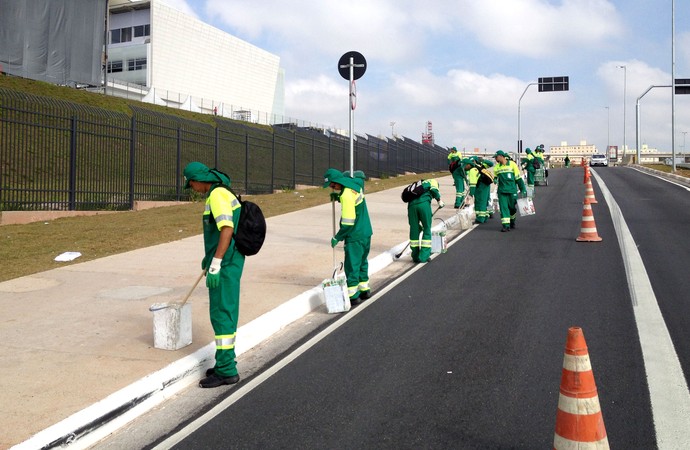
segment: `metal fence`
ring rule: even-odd
[[[132,105],[128,114],[0,88],[0,210],[132,210],[135,201],[176,201],[189,199],[190,193],[183,190],[182,169],[190,161],[199,161],[228,173],[237,192],[254,194],[269,193],[279,189],[293,189],[298,185],[321,185],[323,173],[330,167],[349,169],[349,138],[317,130],[290,125],[258,126],[215,116],[212,124],[190,120]],[[426,172],[444,169],[447,165],[446,150],[442,147],[425,145],[406,138],[390,140],[367,135],[356,136],[354,148],[354,168],[377,178],[412,172]]]

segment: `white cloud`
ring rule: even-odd
[[[280,57],[285,76],[287,116],[347,129],[347,82],[337,74],[336,62],[345,51],[357,50],[368,59],[367,73],[358,82],[357,133],[390,135],[390,121],[395,121],[396,134],[420,138],[427,120],[432,120],[438,144],[513,149],[517,138],[517,104],[528,83],[541,76],[570,75],[571,91],[566,93],[540,94],[533,85],[522,100],[523,139],[533,145],[538,141],[547,145],[584,140],[604,146],[608,137],[622,136],[623,71],[615,65],[627,64],[627,142],[634,141],[634,100],[650,85],[670,81],[668,59],[658,56],[669,44],[669,31],[658,25],[658,5],[640,0],[429,0],[354,0],[347,2],[332,0],[303,0],[298,2],[231,0],[165,0],[176,4],[182,10],[189,6],[205,21]],[[666,146],[671,139],[663,133],[669,121],[669,96],[658,89],[644,98],[643,112],[650,139],[658,139],[657,146]],[[679,7],[676,13],[677,77],[690,76],[690,34],[687,8]],[[678,96],[678,122],[688,122],[690,96]],[[609,106],[610,126],[605,125]],[[650,129],[661,130],[657,138]]]
[[[490,0],[481,2],[466,0],[463,7],[462,24],[474,32],[481,43],[490,48],[508,53],[540,58],[551,56],[561,52],[595,47],[610,38],[620,36],[621,32],[621,23],[615,8],[612,3],[606,0],[565,0],[558,6],[544,0],[526,0],[514,1]]]

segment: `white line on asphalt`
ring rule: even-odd
[[[334,331],[363,311],[379,298],[391,290],[414,273],[422,268],[426,264],[418,264],[395,280],[369,299],[346,314],[342,319],[338,320],[320,332],[293,352],[280,361],[245,384],[241,385],[232,395],[221,402],[179,431],[154,447],[154,450],[166,450],[181,442],[187,437],[239,400],[308,350]],[[475,225],[462,233],[447,244],[449,248],[476,227]],[[433,254],[433,259],[440,254]]]
[[[644,170],[640,170],[639,168],[634,168],[634,170],[638,170],[637,171],[646,175],[654,177],[662,181],[664,181],[682,188],[690,192],[690,188],[687,186],[670,179],[660,176],[654,173],[649,172]]]
[[[643,262],[634,240],[624,219],[621,210],[600,176],[592,171],[607,202],[621,249],[633,305],[634,315],[638,329],[647,378],[658,448],[663,449],[690,449],[690,394],[677,354],[660,310]]]

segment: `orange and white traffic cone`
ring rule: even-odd
[[[582,330],[578,327],[570,327],[568,333],[565,348],[553,449],[576,449],[580,448],[595,449],[609,449],[609,445],[587,347]]]
[[[598,235],[594,218],[591,205],[587,202],[583,202],[583,212],[582,216],[581,223],[580,235],[576,239],[576,241],[581,242],[599,242],[603,239]]]
[[[593,186],[591,180],[591,178],[587,177],[586,182],[586,187],[585,192],[584,203],[595,204],[599,203],[598,202],[595,197]]]

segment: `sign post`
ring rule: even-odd
[[[365,58],[361,53],[355,51],[351,51],[342,55],[338,63],[338,71],[343,78],[349,81],[349,131],[350,153],[350,175],[352,178],[354,171],[354,110],[356,106],[356,89],[355,80],[359,79],[365,72],[367,66]]]

